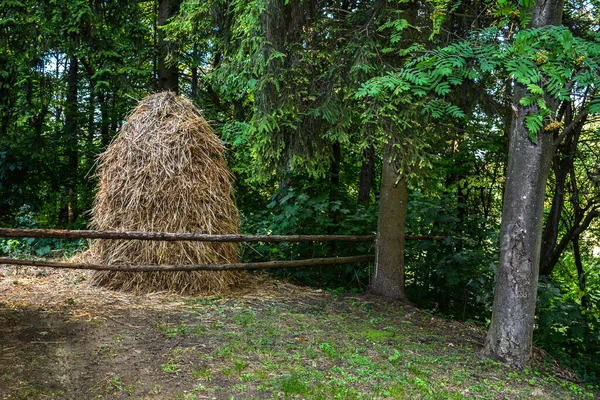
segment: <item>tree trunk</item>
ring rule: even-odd
[[[358,199],[358,203],[367,205],[371,199],[371,190],[373,183],[375,156],[374,145],[370,145],[364,149],[363,156],[363,161],[361,170],[360,175],[359,190]]]
[[[100,137],[103,148],[106,148],[110,142],[110,127],[109,108],[108,99],[107,99],[104,91],[100,91],[98,95],[98,99],[100,110]]]
[[[197,100],[198,94],[198,86],[199,82],[198,71],[198,65],[200,64],[199,55],[199,47],[197,43],[194,43],[192,52],[191,79],[191,85],[190,89],[192,98]]]
[[[408,193],[407,180],[403,177],[398,178],[398,170],[396,163],[397,152],[394,146],[393,137],[385,147],[382,171],[380,203],[379,207],[378,228],[376,243],[376,253],[375,270],[371,280],[369,292],[386,298],[408,302],[404,290],[404,264],[405,230]]]
[[[500,236],[500,258],[497,275],[492,318],[482,354],[518,368],[524,367],[531,358],[541,241],[546,183],[555,149],[553,135],[542,130],[537,133],[535,144],[530,138],[525,123],[526,116],[539,111],[537,106],[522,106],[519,101],[528,94],[527,90],[522,84],[514,83],[513,111],[509,145],[508,164]],[[562,19],[562,0],[538,0],[533,10],[531,27],[560,24]],[[549,107],[555,106],[549,101]]]
[[[191,95],[192,99],[196,99],[198,96],[198,68],[194,65],[191,69]]]
[[[553,167],[555,182],[551,208],[546,221],[542,238],[542,245],[540,267],[540,275],[548,276],[552,273],[554,268],[567,245],[573,236],[571,232],[573,228],[578,228],[583,219],[584,215],[579,218],[575,218],[572,228],[567,231],[560,241],[558,239],[561,217],[565,200],[565,196],[567,176],[571,174],[572,184],[576,185],[576,176],[573,171],[574,165],[574,159],[579,143],[583,127],[587,121],[586,115],[582,109],[578,118],[579,122],[577,123],[559,146],[553,160]],[[560,107],[565,107],[563,126],[570,126],[573,122],[574,117],[573,115],[572,104],[568,103]],[[576,202],[575,207],[579,207],[578,199],[573,198]]]
[[[330,167],[329,205],[328,212],[331,222],[327,229],[329,235],[335,232],[340,219],[340,212],[331,205],[339,199],[340,184],[340,177],[341,159],[342,155],[341,150],[341,144],[335,141],[332,145],[332,150],[333,156]],[[336,242],[329,242],[328,256],[334,256],[336,249]]]
[[[87,151],[91,151],[93,144],[96,132],[95,128],[96,126],[95,120],[96,110],[96,95],[93,88],[94,83],[90,83],[89,93],[88,108],[88,127],[87,138],[88,142],[87,147]],[[93,154],[89,154],[89,160],[93,160],[96,156]]]
[[[573,247],[573,251],[574,259],[577,271],[578,279],[578,285],[582,293],[581,300],[581,306],[584,310],[588,308],[588,299],[586,293],[586,277],[585,272],[583,269],[583,265],[581,257],[580,246],[580,239],[578,234],[572,240]],[[587,320],[586,322],[586,333],[587,331]]]
[[[67,166],[68,180],[67,178],[68,202],[67,206],[68,222],[72,227],[78,216],[77,195],[78,144],[78,132],[79,128],[78,117],[78,60],[76,56],[71,56],[69,64],[65,110],[65,123],[64,130],[66,146]]]
[[[177,53],[175,48],[173,48],[174,44],[165,40],[165,32],[159,29],[158,36],[158,63],[157,67],[158,79],[158,90],[165,91],[169,90],[179,94],[178,79],[178,70]],[[159,0],[158,11],[158,20],[157,24],[159,28],[165,25],[168,23],[169,18],[173,17],[179,10],[180,0]]]
[[[557,241],[560,228],[560,219],[564,205],[566,180],[573,163],[573,154],[568,154],[565,158],[555,155],[554,160],[554,167],[555,185],[551,208],[547,218],[545,228],[543,232],[542,243],[540,269],[540,275],[549,276],[552,272],[555,266],[558,261],[558,257],[553,257]]]
[[[390,299],[398,300],[408,303],[404,288],[404,270],[405,230],[407,216],[408,186],[406,171],[400,171],[399,162],[401,156],[396,145],[401,141],[397,131],[393,131],[386,144],[384,150],[380,188],[380,198],[377,229],[375,270],[372,276],[369,291],[374,294]],[[408,1],[402,15],[410,26],[416,26],[419,6],[416,1]],[[404,38],[411,43],[419,38],[417,29],[410,29]],[[378,1],[376,7],[385,5]]]
[[[158,71],[158,60],[159,56],[158,37],[158,0],[154,0],[153,3],[153,51],[154,49],[153,58],[153,71],[152,75],[154,87],[155,90],[159,90]]]

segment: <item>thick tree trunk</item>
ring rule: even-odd
[[[375,271],[371,277],[370,292],[383,297],[408,303],[404,288],[404,270],[405,230],[407,216],[408,186],[406,171],[400,169],[400,155],[396,145],[400,141],[398,134],[395,130],[388,139],[384,149],[380,188],[380,197],[376,246],[376,252]],[[410,26],[416,26],[419,4],[415,1],[409,1],[402,15],[406,19]],[[417,39],[418,32],[415,28],[407,31],[406,40],[412,43]],[[384,6],[384,2],[377,2],[375,8]]]
[[[509,161],[505,191],[500,238],[500,262],[498,268],[492,320],[483,354],[518,367],[525,366],[531,355],[541,238],[546,181],[554,148],[553,136],[542,131],[537,136],[537,143],[531,142],[525,123],[525,117],[529,111],[520,104],[513,122],[509,148]],[[525,89],[517,85],[515,89],[515,105],[525,94]]]
[[[518,368],[524,367],[531,358],[539,267],[546,183],[555,149],[553,135],[543,130],[537,133],[535,143],[530,138],[525,123],[526,116],[539,111],[536,106],[525,107],[519,101],[529,93],[523,85],[515,83],[514,90],[512,123],[509,145],[508,166],[500,234],[500,258],[497,275],[492,318],[482,355],[499,360]],[[561,24],[563,0],[537,0],[533,10],[531,26],[536,27]],[[548,106],[553,107],[552,100]]]
[[[384,151],[384,156],[382,169],[381,188],[376,246],[376,253],[375,270],[371,280],[369,292],[386,298],[408,302],[404,290],[404,256],[406,215],[408,196],[407,180],[403,177],[399,178],[396,163],[397,152],[393,145],[395,141],[391,138]]]
[[[169,90],[177,93],[179,92],[178,81],[178,71],[177,54],[176,49],[172,48],[172,44],[166,41],[164,31],[159,29],[158,36],[158,63],[157,67],[158,79],[158,90],[165,91]],[[159,0],[158,11],[158,27],[165,26],[168,22],[169,18],[173,17],[179,10],[180,0]]]
[[[358,199],[358,203],[364,204],[368,204],[371,199],[371,190],[373,183],[375,156],[374,145],[370,145],[364,149],[363,156],[363,161],[360,174],[359,187]]]
[[[275,111],[281,106],[282,98],[281,94],[275,80],[278,79],[284,65],[281,57],[271,57],[276,52],[285,53],[285,36],[286,32],[285,15],[285,1],[281,0],[267,0],[264,5],[264,9],[260,16],[261,29],[265,39],[262,44],[262,56],[267,62],[263,77],[264,81],[260,89],[255,94],[255,103],[260,111],[263,115],[267,115]]]

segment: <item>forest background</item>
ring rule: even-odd
[[[490,322],[499,250],[499,237],[511,126],[518,86],[528,90],[516,103],[531,110],[523,120],[533,142],[538,130],[558,139],[546,192],[534,342],[590,382],[600,377],[600,179],[597,84],[600,49],[597,4],[593,1],[566,1],[562,6],[562,23],[547,29],[531,27],[531,1],[434,0],[429,2],[406,1],[160,0],[121,1],[79,0],[51,1],[5,0],[0,3],[0,225],[27,228],[86,228],[96,188],[94,170],[96,158],[109,144],[138,100],[155,91],[172,90],[185,95],[198,105],[226,145],[228,162],[236,178],[236,200],[242,216],[241,232],[255,234],[371,234],[377,231],[382,178],[391,158],[398,184],[407,190],[406,233],[416,235],[444,235],[444,241],[407,241],[405,252],[406,297],[416,305],[445,316],[487,326]],[[286,270],[274,273],[298,283],[340,291],[364,291],[369,285],[373,266],[365,264],[321,269]],[[240,257],[246,261],[286,259],[362,254],[372,251],[372,245],[285,243],[244,246]],[[0,240],[0,251],[11,256],[55,256],[80,249],[85,243],[44,239]]]

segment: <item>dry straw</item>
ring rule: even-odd
[[[223,146],[197,108],[189,101],[170,92],[150,96],[141,101],[110,146],[99,158],[98,170],[99,188],[94,205],[92,223],[93,228],[105,230],[187,232],[216,234],[237,233],[239,215],[233,200],[232,177],[223,158]],[[83,258],[88,262],[107,264],[176,264],[233,263],[237,261],[237,245],[232,243],[96,240]],[[245,272],[229,272],[198,271],[194,272],[143,273],[127,272],[95,272],[92,277],[93,283],[116,289],[148,292],[165,290],[183,293],[217,293],[248,284],[250,280]]]

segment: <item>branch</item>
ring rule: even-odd
[[[558,259],[571,240],[576,236],[579,235],[589,227],[594,218],[600,216],[600,209],[595,209],[587,214],[582,223],[574,226],[563,236],[558,244],[552,253],[551,258],[558,261]]]
[[[179,233],[157,232],[139,232],[88,230],[63,230],[41,229],[22,229],[0,228],[0,237],[43,238],[84,239],[118,239],[141,240],[170,241],[228,242],[307,242],[322,241],[371,242],[377,239],[375,235],[271,235],[222,234]],[[444,236],[416,236],[406,235],[406,240],[443,240]]]
[[[34,267],[42,267],[72,269],[79,269],[128,272],[164,272],[187,271],[214,271],[286,268],[333,265],[352,263],[369,262],[374,260],[376,256],[370,255],[363,255],[361,256],[338,257],[283,261],[277,261],[223,264],[205,264],[187,265],[183,264],[167,265],[110,265],[78,263],[50,262],[26,260],[18,260],[7,258],[0,258],[0,264],[33,266]]]
[[[556,146],[568,135],[573,132],[573,131],[580,123],[584,122],[588,115],[586,110],[583,110],[571,123],[564,128],[563,132],[556,137],[554,145]]]

